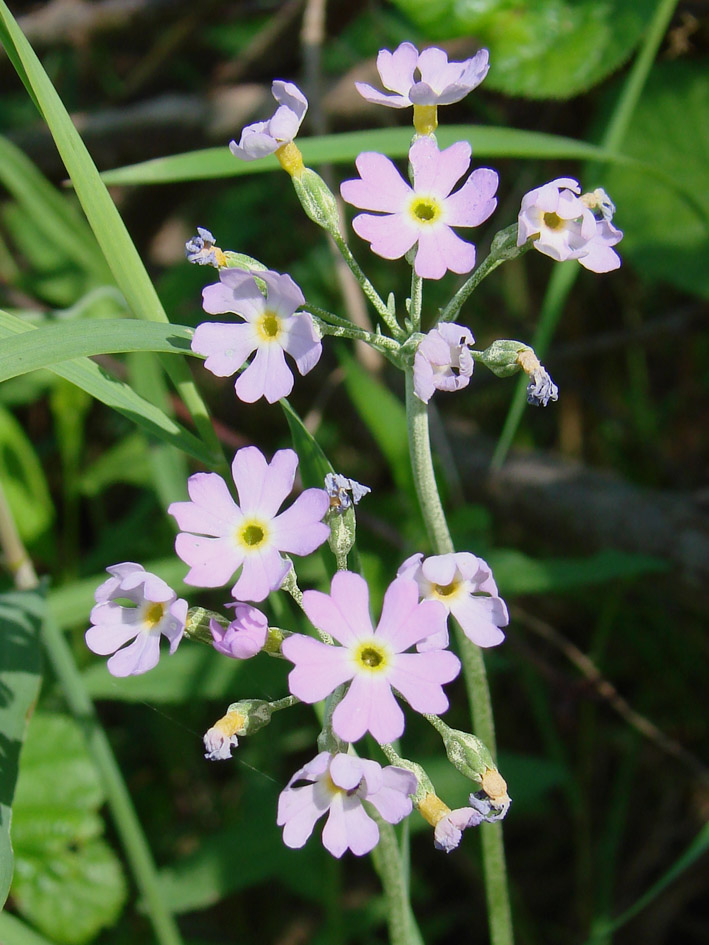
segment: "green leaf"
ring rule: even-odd
[[[692,195],[702,213],[679,197],[676,190],[655,177],[635,174],[619,167],[607,168],[603,183],[618,207],[617,221],[624,231],[624,238],[619,247],[623,259],[629,261],[651,283],[662,280],[709,299],[709,271],[706,262],[709,251],[709,233],[706,222],[709,218],[709,71],[706,59],[660,63],[653,68],[622,145],[625,153],[645,159],[672,182],[679,182]]]
[[[656,0],[437,0],[394,0],[397,6],[407,14],[429,39],[437,40],[471,36],[490,51],[490,71],[485,81],[485,88],[533,98],[568,98],[586,90],[599,82],[627,60],[638,43],[658,4]]]
[[[468,140],[473,146],[476,161],[498,157],[552,158],[628,162],[624,156],[605,151],[591,144],[566,137],[520,129],[474,125],[440,126],[436,137],[443,148],[459,140]],[[107,184],[153,184],[238,176],[280,170],[280,165],[275,157],[269,156],[258,161],[246,162],[235,159],[226,146],[160,158],[105,172],[101,176]],[[306,165],[351,163],[362,150],[376,150],[394,159],[407,156],[411,143],[411,129],[402,127],[336,134],[297,140]]]
[[[44,596],[39,590],[0,594],[0,733],[0,910],[7,897],[12,879],[14,860],[10,834],[13,802],[18,776],[18,766],[28,719],[38,695],[41,679],[40,630],[45,608]]]
[[[345,387],[354,406],[371,433],[388,464],[397,487],[403,492],[413,497],[415,493],[410,463],[405,404],[377,379],[363,368],[343,349],[339,349],[338,357],[345,371]]]
[[[150,483],[152,470],[148,445],[145,437],[139,433],[133,433],[121,440],[112,447],[106,450],[91,464],[81,471],[77,484],[79,491],[88,496],[98,496],[109,486],[118,482],[144,486]]]
[[[19,423],[11,413],[0,407],[0,478],[21,537],[26,542],[30,543],[46,532],[54,518],[55,512],[44,472],[36,451]]]
[[[5,945],[54,945],[56,944],[41,936],[14,915],[5,911],[0,914],[0,941]]]
[[[16,867],[12,889],[13,901],[20,912],[42,932],[67,945],[81,945],[94,937],[100,929],[113,923],[126,899],[126,883],[119,860],[101,836],[104,825],[97,811],[104,800],[104,792],[94,763],[87,751],[83,735],[77,723],[65,716],[36,713],[30,728],[17,787],[14,828]]]
[[[537,594],[562,591],[581,586],[606,583],[618,579],[631,579],[645,574],[666,571],[669,567],[666,561],[654,557],[610,549],[601,551],[587,557],[536,559],[514,549],[496,549],[489,552],[487,559],[493,571],[502,595]]]
[[[216,459],[198,439],[175,422],[161,410],[138,395],[126,384],[114,377],[98,365],[88,359],[78,359],[52,366],[50,370],[84,390],[103,403],[121,413],[144,430],[162,440],[173,444],[211,467]],[[0,338],[7,338],[21,333],[39,330],[6,312],[0,311]]]
[[[298,455],[300,462],[300,471],[303,484],[307,487],[313,487],[322,488],[325,477],[328,473],[335,472],[320,446],[286,399],[281,399],[280,404],[285,414],[289,427],[294,448]]]
[[[124,352],[145,351],[157,351],[178,354],[189,354],[193,330],[184,326],[145,322],[133,319],[114,319],[91,322],[79,321],[56,323],[17,336],[6,341],[0,353],[0,382],[30,371],[51,367],[62,362],[84,356]]]

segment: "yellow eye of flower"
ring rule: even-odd
[[[546,212],[543,216],[543,222],[548,229],[555,230],[562,229],[566,222],[560,218],[555,212]]]
[[[144,622],[149,629],[153,629],[163,618],[165,610],[164,604],[158,602],[152,603],[147,608],[144,615]]]
[[[282,331],[280,319],[276,314],[270,311],[266,311],[255,324],[258,332],[263,339],[267,341],[273,341],[277,339]]]
[[[431,224],[436,222],[441,214],[441,207],[436,199],[429,197],[416,197],[412,202],[410,206],[410,211],[416,223],[421,224]]]
[[[267,529],[265,523],[252,519],[244,521],[239,527],[236,534],[237,542],[248,551],[254,551],[266,542],[268,537]]]
[[[355,660],[361,668],[375,674],[379,673],[387,669],[389,664],[389,653],[387,649],[374,641],[368,641],[361,644],[355,652]]]
[[[435,597],[444,600],[456,594],[460,586],[460,581],[454,579],[452,582],[446,585],[434,584],[432,586],[432,592]]]

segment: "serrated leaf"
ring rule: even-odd
[[[38,929],[63,945],[82,945],[115,920],[126,899],[126,883],[119,860],[101,836],[104,826],[97,811],[104,800],[104,792],[95,765],[88,753],[83,735],[77,723],[67,716],[39,713],[34,717],[27,739],[27,750],[23,756],[15,803],[14,839],[16,854],[16,867],[12,890],[14,905]]]
[[[624,238],[619,247],[622,257],[632,263],[646,279],[652,282],[662,280],[709,299],[709,270],[706,265],[709,243],[709,75],[706,60],[660,63],[652,70],[623,142],[623,150],[631,156],[642,156],[671,181],[678,181],[694,198],[704,215],[680,198],[675,190],[653,176],[634,174],[618,167],[607,168],[602,183],[618,206],[617,222],[624,232]]]
[[[41,591],[23,591],[0,595],[0,849],[0,910],[6,899],[12,879],[14,861],[11,840],[12,807],[18,778],[18,766],[29,716],[39,692],[41,678],[40,629],[45,610],[45,601]]]
[[[669,569],[666,561],[655,557],[610,549],[598,552],[587,557],[574,557],[539,559],[533,558],[516,549],[496,549],[489,552],[486,559],[492,567],[501,595],[534,594],[562,591],[576,587],[605,583],[618,579],[631,579],[644,574],[661,572]]]
[[[433,4],[428,0],[393,0],[429,38],[437,40],[471,36],[490,51],[490,69],[484,87],[531,98],[568,98],[588,89],[614,71],[629,57],[639,41],[658,4],[658,0],[441,0]]]

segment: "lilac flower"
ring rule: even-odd
[[[328,494],[322,489],[306,489],[289,508],[277,515],[278,510],[293,487],[298,458],[292,449],[277,451],[269,464],[258,448],[252,446],[239,450],[234,457],[232,473],[240,504],[235,503],[223,478],[215,473],[196,473],[188,479],[188,490],[191,501],[172,503],[168,510],[183,531],[177,536],[175,547],[179,557],[191,567],[185,583],[206,587],[219,587],[228,582],[237,569],[243,569],[231,592],[237,600],[261,601],[272,591],[279,588],[291,567],[291,562],[281,556],[281,552],[299,555],[308,555],[327,539],[331,529],[321,521],[329,506]]]
[[[244,128],[238,145],[233,140],[229,146],[233,155],[243,160],[251,161],[273,153],[295,138],[308,108],[307,100],[301,91],[292,83],[277,80],[272,83],[272,93],[279,106],[268,121],[252,123]]]
[[[229,624],[227,628],[222,627],[218,621],[213,618],[210,619],[210,629],[214,642],[214,648],[219,652],[229,657],[242,660],[251,658],[261,651],[265,645],[268,635],[268,621],[264,614],[256,608],[242,603],[225,605],[234,608],[234,618]]]
[[[414,390],[417,397],[427,404],[436,389],[447,391],[459,390],[467,386],[473,371],[474,363],[468,347],[475,341],[468,328],[452,323],[442,322],[428,333],[421,342],[416,352],[414,360]]]
[[[450,227],[479,225],[491,215],[497,202],[494,196],[498,183],[498,173],[488,168],[477,168],[456,193],[451,194],[454,185],[469,168],[472,147],[466,142],[457,142],[441,152],[432,138],[422,136],[414,142],[409,153],[414,182],[413,189],[403,178],[389,158],[375,152],[364,152],[357,157],[356,166],[361,178],[345,181],[341,186],[342,197],[349,203],[361,209],[379,211],[382,215],[360,214],[353,219],[353,228],[358,235],[371,243],[372,251],[387,259],[398,259],[418,244],[414,266],[416,274],[424,278],[439,279],[449,270],[461,274],[469,272],[475,266],[475,247],[459,238]]]
[[[223,760],[229,760],[232,756],[231,749],[238,746],[238,736],[229,730],[229,726],[224,724],[226,718],[221,719],[204,734],[203,739],[205,750],[204,757],[208,760],[214,761]]]
[[[318,819],[330,812],[322,833],[323,846],[338,859],[349,848],[357,857],[369,853],[379,841],[379,828],[363,807],[363,799],[372,804],[383,819],[392,824],[398,823],[411,813],[412,802],[409,796],[416,791],[417,777],[405,769],[393,766],[382,767],[376,762],[344,754],[334,754],[324,751],[296,772],[279,797],[277,824],[283,827],[283,842],[290,848],[301,848],[310,836]],[[305,780],[305,785],[293,786]]]
[[[325,477],[325,488],[330,498],[330,509],[342,514],[348,508],[359,503],[364,496],[371,492],[370,488],[361,484],[338,473],[328,473]]]
[[[518,247],[530,240],[536,249],[558,261],[576,259],[586,268],[596,272],[605,272],[620,267],[620,257],[610,248],[621,240],[623,234],[605,218],[598,220],[583,198],[579,196],[581,189],[577,181],[569,178],[560,178],[529,192],[523,198],[518,221]]]
[[[302,292],[289,276],[270,271],[258,272],[258,278],[266,284],[267,293],[265,298],[251,273],[237,269],[220,270],[220,282],[206,287],[203,291],[203,308],[210,314],[236,313],[244,319],[244,323],[232,324],[205,322],[198,326],[192,340],[192,350],[207,356],[204,366],[218,377],[233,376],[255,350],[257,354],[235,382],[236,395],[244,402],[251,403],[264,396],[270,404],[287,396],[293,388],[293,375],[285,360],[285,351],[293,358],[301,375],[308,373],[317,363],[323,348],[311,314],[294,312],[305,301]]]
[[[141,674],[153,668],[159,661],[161,633],[170,643],[170,654],[174,653],[183,635],[188,607],[187,600],[178,599],[176,593],[161,579],[136,563],[126,562],[106,568],[111,577],[98,587],[95,593],[96,604],[91,611],[90,618],[92,625],[85,634],[86,643],[90,650],[99,655],[115,654],[107,661],[107,668],[112,675],[120,677]],[[128,646],[123,646],[130,640],[135,641]],[[131,606],[124,606],[123,601],[129,602]]]
[[[198,235],[191,238],[185,245],[186,258],[191,263],[201,265],[210,265],[216,268],[225,265],[226,261],[222,250],[216,246],[215,238],[209,230],[197,226]]]
[[[303,634],[295,634],[282,642],[282,654],[296,665],[289,675],[290,692],[308,704],[320,701],[342,684],[351,680],[348,691],[333,713],[332,724],[334,732],[344,741],[355,742],[368,731],[381,743],[388,743],[400,737],[404,729],[404,715],[392,692],[394,687],[416,711],[439,714],[449,707],[442,685],[457,677],[461,664],[455,655],[442,649],[426,654],[404,652],[431,634],[444,633],[445,609],[436,600],[419,603],[417,583],[407,578],[398,578],[390,586],[385,595],[382,613],[377,629],[373,629],[369,611],[369,592],[365,579],[350,571],[340,571],[333,577],[330,595],[315,591],[305,591],[303,605],[307,616],[317,628],[332,635],[341,646],[330,646]]]
[[[428,557],[424,559],[421,553],[414,554],[403,563],[397,572],[399,576],[412,579],[416,582],[423,600],[440,601],[459,623],[466,636],[474,643],[482,647],[494,646],[504,641],[504,634],[500,628],[506,626],[509,621],[507,607],[498,594],[498,590],[490,569],[486,562],[470,553],[464,552]],[[417,649],[421,652],[448,646],[448,630],[444,628],[420,641]]]
[[[413,105],[444,105],[458,102],[483,81],[489,69],[489,55],[487,49],[481,49],[473,58],[459,62],[449,62],[445,51],[435,47],[425,49],[420,53],[410,42],[404,42],[393,53],[385,49],[380,51],[377,58],[377,68],[384,88],[391,90],[391,94],[381,92],[366,83],[355,82],[356,89],[367,101],[395,108],[403,108]]]
[[[439,820],[434,829],[434,844],[437,849],[449,853],[458,847],[461,841],[463,829],[478,826],[484,818],[481,812],[472,807],[451,810]]]

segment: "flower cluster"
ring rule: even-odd
[[[295,772],[279,797],[277,818],[286,846],[301,848],[323,816],[322,843],[335,856],[368,854],[381,838],[372,810],[384,821],[396,825],[416,808],[432,828],[436,848],[449,852],[459,845],[464,830],[505,816],[511,800],[489,750],[477,736],[449,728],[439,716],[449,708],[448,686],[461,672],[461,661],[449,647],[449,617],[461,628],[464,647],[501,645],[510,617],[487,562],[469,552],[408,556],[386,590],[376,627],[370,611],[370,589],[354,557],[356,506],[371,489],[340,473],[328,472],[321,488],[306,488],[284,508],[296,484],[298,457],[293,449],[279,449],[270,460],[254,445],[238,449],[232,461],[230,482],[216,472],[195,472],[186,483],[188,498],[167,508],[178,524],[175,551],[187,567],[185,584],[199,588],[228,588],[227,616],[189,605],[160,579],[132,561],[108,567],[110,577],[98,589],[85,642],[96,654],[111,655],[107,667],[116,677],[145,672],[157,664],[162,634],[174,652],[183,635],[230,659],[247,660],[265,654],[289,661],[288,694],[272,701],[245,699],[233,704],[203,735],[207,759],[229,760],[240,739],[268,725],[274,713],[300,702],[314,704],[328,699],[317,755]],[[612,223],[616,207],[602,188],[586,194],[572,178],[559,178],[525,195],[516,224],[493,237],[489,256],[478,264],[476,245],[461,238],[455,230],[482,226],[497,208],[498,172],[486,167],[471,169],[472,147],[464,140],[441,149],[435,137],[438,107],[459,101],[483,81],[490,65],[487,49],[461,62],[449,62],[444,51],[405,44],[378,53],[377,66],[384,91],[357,82],[358,92],[370,102],[397,109],[412,106],[415,135],[408,152],[408,178],[387,155],[367,151],[356,158],[357,177],[341,183],[341,197],[358,210],[351,227],[382,259],[406,259],[413,269],[411,297],[399,308],[393,294],[385,302],[359,268],[342,232],[335,198],[321,178],[306,166],[294,140],[308,109],[307,99],[294,84],[277,79],[271,88],[278,107],[270,119],[249,125],[229,148],[237,159],[251,161],[273,153],[290,175],[306,214],[329,233],[381,319],[376,331],[366,330],[339,316],[308,304],[293,279],[243,255],[219,249],[211,232],[201,226],[185,246],[188,261],[218,269],[218,280],[202,290],[205,314],[236,317],[199,323],[192,338],[192,350],[216,378],[233,378],[237,398],[247,405],[263,398],[271,405],[291,394],[295,381],[290,361],[305,376],[320,362],[325,335],[366,341],[405,372],[416,485],[428,523],[433,520],[431,457],[415,451],[435,391],[459,392],[470,384],[476,359],[501,378],[522,370],[528,377],[528,402],[547,405],[559,392],[532,349],[522,342],[502,338],[479,352],[470,328],[453,321],[478,283],[500,264],[531,247],[559,261],[574,259],[590,271],[607,272],[621,265],[614,248],[623,235]],[[450,763],[476,784],[467,807],[452,809],[440,799],[423,767],[398,755],[394,744],[405,732],[406,712],[421,713],[440,735]],[[322,549],[327,541],[335,558],[329,590],[300,589],[294,561]],[[427,317],[423,307],[424,280],[440,280],[449,272],[467,277],[447,306]],[[267,613],[254,607],[283,588],[303,611],[295,627],[270,627]],[[357,755],[354,748],[369,733],[391,763],[385,766]],[[315,447],[309,450],[308,476],[316,466],[332,469]]]

